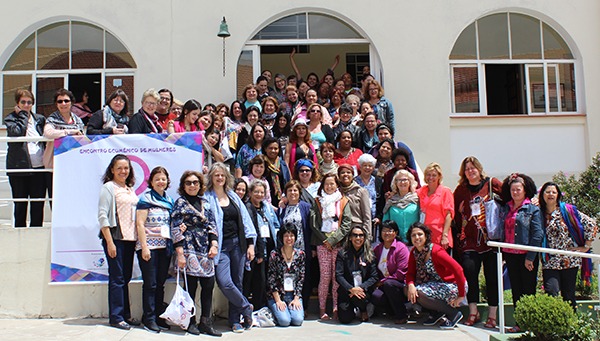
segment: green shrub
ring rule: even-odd
[[[571,306],[560,297],[554,297],[544,294],[523,296],[519,301],[514,316],[517,323],[522,329],[530,333],[527,337],[533,336],[538,340],[564,340],[573,334],[577,321],[576,316]]]
[[[597,204],[600,202],[600,152],[592,160],[590,166],[577,177],[574,175],[567,175],[561,171],[553,177],[553,181],[559,185],[563,194],[563,201],[576,205],[580,211],[600,221],[600,205]]]
[[[600,335],[598,332],[599,323],[596,316],[596,319],[591,312],[586,313],[581,313],[577,314],[577,320],[574,329],[571,334],[568,340],[573,341],[592,341],[597,340]]]

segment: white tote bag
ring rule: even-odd
[[[190,319],[195,315],[195,306],[194,302],[187,291],[187,281],[186,270],[183,268],[186,291],[179,285],[180,269],[177,269],[177,283],[175,292],[171,301],[164,313],[159,316],[181,327],[182,329],[187,330],[190,323]]]

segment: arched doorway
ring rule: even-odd
[[[88,106],[94,111],[103,106],[107,96],[116,89],[121,88],[132,98],[134,93],[134,73],[137,66],[128,49],[110,32],[93,24],[80,21],[70,20],[56,22],[39,28],[29,35],[12,53],[2,68],[2,98],[3,118],[15,108],[13,96],[16,89],[23,88],[31,90],[36,96],[34,111],[43,114],[48,115],[56,110],[52,101],[54,92],[63,87],[72,90],[76,95],[86,91],[89,96]]]
[[[378,54],[365,34],[342,18],[330,14],[311,12],[301,12],[284,16],[267,24],[263,27],[248,40],[240,55],[237,70],[237,93],[238,97],[246,84],[253,83],[263,70],[268,69],[274,74],[281,73],[287,76],[295,73],[290,62],[290,52],[295,49],[294,59],[303,78],[312,72],[316,73],[320,79],[330,67],[334,64],[336,55],[340,56],[339,63],[334,71],[336,79],[346,72],[351,74],[356,85],[360,85],[363,67],[369,65],[371,74],[382,81],[381,65]]]

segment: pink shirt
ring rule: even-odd
[[[138,199],[133,189],[129,187],[121,187],[116,184],[114,189],[117,213],[117,216],[123,237],[123,241],[137,241],[137,231],[135,223],[135,212]]]
[[[530,199],[526,198],[519,207],[515,207],[514,201],[512,200],[508,203],[509,211],[505,219],[504,225],[505,231],[505,243],[515,244],[515,233],[516,217],[519,209],[522,205],[531,203]],[[519,250],[507,248],[503,248],[502,251],[507,253],[514,254],[525,254],[529,251]]]
[[[185,123],[181,121],[173,121],[173,125],[175,133],[181,133],[186,132]],[[197,130],[196,126],[192,124],[190,127],[190,131],[195,131]]]
[[[454,216],[454,201],[452,192],[449,188],[441,185],[438,186],[432,195],[428,195],[429,187],[426,185],[416,190],[420,201],[420,207],[421,213],[425,215],[425,219],[423,223],[431,229],[432,233],[432,242],[440,245],[446,216],[449,212],[452,219]],[[453,247],[453,240],[451,230],[448,233],[449,246]]]

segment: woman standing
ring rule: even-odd
[[[356,148],[352,147],[353,143],[353,133],[347,130],[343,130],[345,131],[340,132],[337,138],[338,148],[334,156],[334,161],[339,165],[344,164],[348,164],[352,166],[355,174],[359,166],[358,162],[358,158],[363,154],[361,150]]]
[[[263,142],[262,153],[264,157],[266,169],[266,179],[269,185],[271,202],[276,208],[283,196],[283,189],[287,183],[291,180],[291,175],[288,166],[284,160],[280,155],[280,146],[277,140],[273,137],[269,137]]]
[[[109,322],[111,326],[119,329],[130,330],[132,325],[137,326],[140,322],[131,318],[128,285],[131,278],[137,235],[135,223],[134,209],[139,201],[132,187],[136,181],[130,159],[122,154],[118,154],[113,157],[102,178],[104,184],[101,188],[98,209],[98,218],[103,249],[107,260],[109,277],[108,282]]]
[[[541,247],[544,236],[541,211],[538,206],[532,204],[531,199],[536,195],[536,187],[534,182],[529,176],[518,173],[513,173],[504,180],[502,186],[502,198],[505,204],[500,211],[500,218],[503,223],[504,231],[504,242],[508,243]],[[502,252],[507,267],[515,309],[520,298],[524,295],[533,295],[536,291],[537,276],[539,261],[537,252],[504,248]],[[515,326],[508,332],[520,332],[519,326]]]
[[[257,233],[257,237],[255,259],[251,264],[251,270],[246,272],[244,278],[244,294],[248,297],[252,296],[251,304],[258,309],[267,306],[266,278],[267,279],[266,269],[268,269],[268,257],[271,253],[277,247],[276,234],[280,226],[278,218],[272,206],[265,199],[268,189],[265,182],[261,180],[255,179],[250,182],[249,187],[250,199],[246,204],[249,213]]]
[[[364,87],[363,92],[365,98],[372,106],[375,113],[377,114],[379,122],[387,124],[393,127],[394,125],[394,112],[393,107],[391,103],[388,99],[384,97],[384,91],[381,85],[377,80],[374,79],[367,82]]]
[[[338,176],[340,184],[340,192],[348,199],[351,215],[352,226],[362,226],[368,234],[369,240],[374,234],[372,227],[371,202],[369,192],[367,189],[358,185],[354,178],[353,168],[347,164],[340,164],[338,170]]]
[[[301,200],[302,187],[297,180],[291,180],[285,187],[285,193],[288,203],[278,210],[279,222],[279,226],[289,225],[294,226],[296,232],[294,248],[302,250],[305,254],[306,277],[303,288],[303,307],[307,309],[311,292],[312,292],[311,270],[312,260],[313,259],[311,241],[312,235],[312,231],[315,225],[315,213],[310,203]]]
[[[412,174],[405,170],[399,170],[394,177],[392,181],[392,195],[385,203],[383,210],[383,221],[393,220],[399,229],[398,236],[405,244],[409,242],[407,235],[408,228],[419,220],[419,198],[416,192],[416,182]]]
[[[376,166],[376,177],[380,178],[383,180],[387,172],[395,167],[392,157],[396,147],[394,141],[388,138],[379,142],[375,147],[378,151],[376,159],[377,161]]]
[[[426,185],[417,190],[417,194],[420,200],[421,221],[430,228],[432,233],[431,238],[432,242],[441,246],[449,251],[453,246],[453,240],[451,230],[451,224],[454,214],[454,201],[452,193],[450,189],[442,185],[443,174],[440,165],[434,162],[428,165],[424,170]]]
[[[33,94],[29,90],[20,89],[15,92],[15,100],[16,104],[13,111],[4,120],[8,137],[42,137],[46,118],[42,115],[32,113],[31,108],[35,102]],[[8,144],[8,149],[6,157],[6,169],[44,169],[43,158],[45,142],[14,142]],[[46,175],[41,172],[25,173],[6,173],[8,174],[13,199],[35,199],[46,198]],[[14,227],[26,227],[28,201],[14,202]],[[30,202],[30,226],[42,226],[44,205],[43,201]]]
[[[270,190],[269,185],[265,177],[265,173],[266,169],[264,159],[262,155],[258,155],[250,160],[249,166],[249,175],[241,177],[250,185],[252,181],[257,180],[262,181],[266,190],[263,198],[270,206],[271,202]]]
[[[93,114],[90,119],[87,126],[87,135],[123,134],[128,132],[128,125],[129,121],[128,110],[128,97],[122,89],[118,89],[110,95],[107,101],[108,104],[102,109]]]
[[[377,125],[377,115],[373,111],[364,115],[363,125],[357,133],[354,140],[356,145],[363,153],[368,153],[379,141],[375,129]]]
[[[206,197],[214,214],[217,225],[218,244],[221,248],[219,252],[215,257],[217,283],[229,302],[229,323],[233,332],[240,333],[252,327],[252,306],[243,294],[242,284],[244,267],[246,260],[251,262],[255,257],[254,247],[256,236],[256,231],[246,207],[239,197],[232,189],[233,178],[224,163],[214,163],[210,169],[207,178],[207,188]],[[242,315],[244,320],[243,326],[239,323]]]
[[[562,193],[556,183],[546,182],[540,190],[540,209],[545,215],[544,225],[547,247],[556,249],[589,253],[597,232],[597,226],[594,220],[577,210],[575,206],[562,202]],[[551,254],[547,254],[542,260],[543,268],[544,288],[547,293],[556,297],[560,292],[564,300],[570,302],[574,309],[576,309],[575,290],[578,268],[581,267],[582,281],[589,285],[593,268],[590,258],[584,258]]]
[[[332,143],[326,142],[320,145],[320,151],[322,160],[319,166],[319,172],[323,175],[329,173],[337,174],[338,166],[334,161],[335,147]]]
[[[194,303],[199,282],[201,286],[201,317],[199,326],[195,318],[191,320],[187,330],[190,334],[197,335],[203,333],[214,336],[221,336],[221,333],[214,329],[211,317],[212,303],[212,297],[215,281],[215,258],[219,251],[218,237],[214,213],[207,200],[202,197],[205,189],[202,175],[198,172],[188,170],[182,174],[178,189],[179,198],[175,202],[171,217],[170,230],[175,249],[177,267],[186,269],[187,281],[187,290]]]
[[[262,111],[262,107],[258,100],[258,91],[255,84],[248,84],[244,89],[242,96],[244,101],[244,105],[246,109],[251,108],[249,107],[254,106],[258,107],[260,113]]]
[[[312,201],[307,198],[316,198],[319,187],[320,189],[321,182],[319,182],[320,177],[318,170],[315,169],[314,165],[311,160],[305,159],[301,159],[296,162],[294,175],[294,179],[299,181],[303,189],[301,196],[301,199],[310,203]]]
[[[245,175],[250,175],[250,160],[257,156],[262,154],[262,144],[265,137],[266,129],[262,124],[256,123],[251,130],[247,141],[238,152],[236,157],[235,172],[235,177],[239,178]]]
[[[160,97],[158,93],[153,89],[147,89],[142,96],[142,106],[136,114],[134,114],[128,124],[129,129],[129,133],[133,134],[138,133],[138,134],[161,133],[163,130],[158,121],[158,117],[156,114],[156,110]]]
[[[146,330],[158,333],[162,329],[170,328],[164,319],[158,317],[164,312],[163,306],[164,298],[164,284],[168,276],[168,270],[172,251],[168,249],[167,240],[171,238],[170,227],[171,212],[174,204],[173,199],[165,192],[170,184],[169,174],[165,168],[158,166],[151,171],[147,183],[150,190],[140,195],[136,212],[137,238],[136,249],[139,266],[142,273],[143,283],[142,301],[143,305],[143,315],[142,322]]]
[[[240,134],[244,128],[244,123],[243,118],[244,114],[243,105],[241,102],[237,100],[231,103],[229,114],[225,119],[225,133],[228,137],[229,147],[234,156],[238,149],[239,137]]]
[[[487,246],[486,212],[484,202],[493,199],[494,193],[500,194],[502,184],[499,180],[486,176],[481,163],[475,156],[469,156],[462,161],[459,172],[460,180],[454,192],[454,199],[455,213],[454,222],[459,231],[458,240],[455,246],[461,256],[463,269],[470,289],[467,295],[469,306],[469,315],[464,325],[471,326],[481,319],[476,306],[479,302],[479,276],[482,264],[484,269],[487,297],[489,308],[488,317],[484,327],[489,328],[496,328],[496,315],[498,303],[498,283],[496,253],[493,248]]]
[[[371,205],[371,216],[374,226],[378,225],[380,221],[376,216],[376,206],[381,193],[382,183],[382,179],[376,177],[372,174],[375,169],[376,159],[369,154],[363,154],[358,160],[360,173],[353,179],[357,184],[368,191]],[[378,236],[375,232],[372,236]]]
[[[338,290],[338,311],[340,323],[345,324],[351,323],[356,315],[354,310],[356,307],[360,311],[362,323],[368,321],[367,304],[368,304],[375,285],[378,281],[377,266],[375,262],[375,258],[369,242],[369,234],[362,226],[354,226],[344,244],[344,248],[339,251],[336,259],[335,278],[339,285]]]
[[[183,106],[181,114],[178,116],[176,120],[168,122],[168,133],[180,133],[200,130],[198,123],[198,119],[201,109],[201,104],[197,101],[193,99],[189,99]]]
[[[294,122],[291,133],[289,142],[286,147],[284,158],[287,164],[294,165],[297,160],[304,159],[311,160],[316,166],[318,163],[317,154],[310,138],[310,135],[308,131],[308,125],[304,119],[300,118]]]
[[[320,272],[320,279],[318,288],[319,298],[319,313],[320,319],[325,320],[330,318],[326,311],[326,301],[330,284],[333,284],[332,292],[333,302],[333,315],[334,319],[338,319],[338,289],[339,285],[335,278],[336,257],[340,248],[339,244],[346,236],[350,232],[351,224],[351,213],[347,198],[345,198],[339,190],[340,184],[336,174],[326,174],[323,179],[319,188],[316,202],[321,218],[313,228],[312,244],[317,246],[317,250]]]
[[[328,117],[330,122],[331,118],[327,112],[327,111],[322,109],[321,105],[314,103],[316,104],[311,104],[308,108],[308,115],[309,121],[308,130],[310,133],[310,138],[312,142],[315,149],[319,149],[322,144],[326,142],[333,143],[334,141],[334,134],[332,129],[330,125],[325,122],[324,117]]]
[[[54,112],[46,119],[46,123],[44,127],[44,137],[51,139],[57,139],[65,136],[74,135],[83,135],[84,124],[80,118],[71,111],[74,98],[73,94],[68,89],[59,89],[54,95],[54,101],[58,110]],[[54,149],[54,141],[46,143],[46,148],[43,155],[45,168],[53,169]],[[46,185],[51,198],[53,185],[52,173],[45,173],[46,179]]]
[[[304,318],[304,308],[301,300],[303,297],[303,285],[305,281],[305,252],[295,247],[295,243],[297,239],[297,231],[294,225],[288,224],[284,224],[277,234],[277,238],[281,247],[275,250],[271,251],[270,255],[268,271],[268,305],[273,314],[278,325],[282,327],[286,327],[290,325],[297,326],[302,325]]]
[[[407,314],[405,305],[406,297],[404,293],[404,289],[406,285],[406,274],[408,265],[409,251],[405,244],[398,239],[399,233],[398,225],[394,221],[384,220],[382,226],[379,238],[381,242],[374,248],[375,260],[377,263],[378,274],[380,279],[372,296],[372,300],[375,305],[383,308],[394,314],[395,324],[403,324],[407,323]]]
[[[415,223],[409,229],[408,233],[413,247],[410,252],[407,275],[407,298],[413,304],[418,303],[423,307],[433,312],[423,324],[427,326],[433,326],[446,317],[439,327],[443,329],[453,329],[464,316],[457,308],[464,299],[467,290],[466,281],[461,267],[442,247],[432,242],[432,231],[425,225],[421,223]]]
[[[242,119],[243,125],[237,137],[236,150],[238,152],[240,151],[243,145],[247,143],[249,136],[251,136],[251,132],[255,125],[259,122],[260,112],[259,108],[255,106],[251,106],[251,107],[245,110]]]

